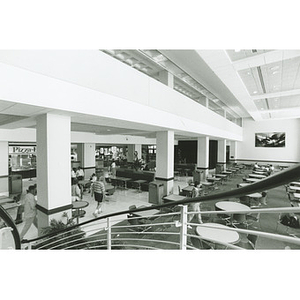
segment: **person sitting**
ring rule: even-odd
[[[72,178],[71,192],[72,200],[73,201],[77,201],[82,199],[82,190],[80,188],[78,184],[78,182],[77,178]]]
[[[76,178],[76,168],[73,168],[71,171],[71,178]]]
[[[78,180],[79,181],[84,179],[84,173],[83,169],[79,166],[76,172],[76,176]]]

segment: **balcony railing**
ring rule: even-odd
[[[248,186],[220,193],[194,198],[186,198],[180,201],[147,207],[143,207],[109,214],[87,221],[57,232],[26,241],[22,247],[26,249],[106,249],[182,249],[245,249],[240,245],[234,244],[207,237],[203,239],[196,233],[195,228],[199,227],[215,228],[215,224],[209,223],[200,224],[188,222],[188,215],[200,213],[202,218],[206,216],[214,217],[220,215],[220,211],[211,210],[198,212],[188,211],[188,204],[195,202],[204,203],[211,200],[220,200],[232,197],[236,198],[256,192],[267,190],[283,185],[300,178],[300,164]],[[224,230],[238,233],[242,237],[253,236],[280,241],[287,244],[300,246],[300,238],[290,235],[282,234],[247,228],[240,228],[233,223],[228,226],[219,226],[218,230]],[[300,207],[282,207],[278,208],[261,208],[253,210],[226,211],[226,215],[248,215],[261,213],[267,214],[300,213]],[[16,249],[20,249],[19,238],[17,231],[13,222],[4,210],[0,207],[1,218],[5,220],[7,227],[11,227]]]

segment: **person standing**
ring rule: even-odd
[[[95,196],[94,197],[95,201],[97,202],[97,206],[95,211],[93,214],[96,218],[102,211],[102,204],[105,192],[104,177],[102,176],[97,176],[97,181],[94,182],[91,187],[91,197]]]
[[[36,204],[37,202],[35,197],[36,195],[36,187],[35,185],[31,185],[28,189],[28,193],[25,195],[24,200],[24,217],[25,223],[20,235],[20,239],[22,240],[27,232],[30,228],[33,223],[37,229],[38,228],[37,217],[37,213]]]
[[[201,214],[199,213],[200,211],[200,202],[193,202],[188,205],[188,211],[192,212],[196,212],[198,213],[188,215],[188,223],[190,223],[195,216],[197,222],[201,224],[202,222]],[[201,195],[200,182],[196,181],[194,183],[194,188],[192,189],[192,193],[191,197],[193,198],[202,196]]]

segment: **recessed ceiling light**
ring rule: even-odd
[[[257,94],[258,92],[257,91],[253,91],[253,94]]]
[[[279,73],[279,71],[277,70],[272,72],[273,75]]]

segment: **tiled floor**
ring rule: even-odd
[[[129,206],[134,205],[138,206],[143,205],[153,205],[148,201],[149,193],[146,191],[138,192],[137,190],[131,189],[124,190],[124,189],[117,188],[112,196],[107,196],[105,200],[102,205],[102,214],[107,214],[122,211],[128,210]],[[85,190],[82,201],[86,201],[90,204],[84,209],[86,213],[84,217],[80,218],[80,223],[95,218],[93,214],[96,208],[97,204],[94,199],[89,192]],[[174,193],[178,195],[178,185],[182,188],[186,186],[188,181],[192,179],[192,177],[179,177],[178,180],[174,181]],[[38,231],[33,224],[26,234],[24,238],[29,240],[38,236]],[[34,177],[32,180],[24,179],[23,182],[23,192],[26,193],[28,186],[36,183],[36,179]],[[14,209],[9,212],[14,220],[16,217],[16,209]],[[24,225],[24,221],[23,223],[16,225],[20,233]]]
[[[103,204],[103,210],[102,214],[106,214],[128,210],[130,205],[134,205],[138,206],[143,205],[151,205],[148,200],[148,192],[144,191],[140,193],[133,189],[122,190],[118,188],[112,196],[108,196]],[[268,207],[283,207],[289,206],[289,203],[285,193],[284,187],[281,186],[268,191]],[[277,214],[261,214],[261,230],[269,232],[274,232],[277,224],[278,216]],[[96,203],[89,193],[85,192],[82,199],[90,204],[85,209],[86,213],[84,217],[80,218],[80,223],[94,218],[93,213],[96,207]],[[286,245],[282,242],[263,238],[259,238],[257,245],[257,249],[284,249]],[[243,173],[235,176],[213,193],[219,193],[219,192],[236,188],[236,184],[242,182]],[[178,180],[174,181],[174,194],[178,194],[178,185],[182,188],[188,185],[188,182],[192,177],[179,177]],[[29,239],[37,237],[37,229],[32,225],[25,238]],[[35,181],[23,180],[24,193],[28,186],[35,183]],[[207,204],[211,206],[211,210],[214,210],[214,203],[217,201],[209,201]],[[22,223],[17,225],[18,230],[21,231],[25,223]],[[16,210],[10,210],[13,219],[15,218]],[[284,234],[284,229],[280,227],[278,229],[278,233]],[[294,248],[292,244],[290,248]]]

